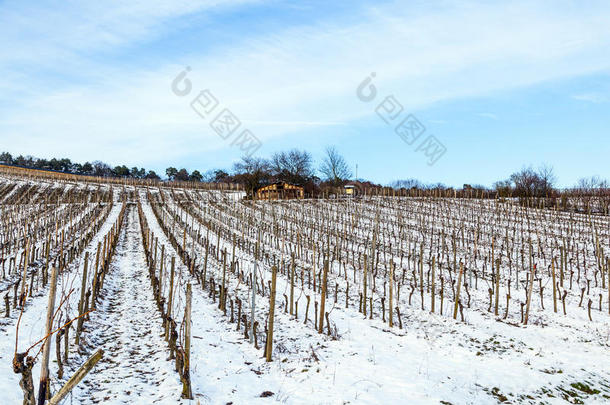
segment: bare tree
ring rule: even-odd
[[[273,155],[270,161],[270,168],[273,174],[278,180],[296,184],[302,185],[313,177],[312,158],[309,152],[303,150],[293,149],[289,151],[278,152]]]
[[[401,180],[396,180],[391,183],[390,186],[391,187],[395,189],[402,189],[400,188],[409,189],[422,189],[423,187],[423,183],[416,179],[399,179]]]
[[[590,210],[595,211],[595,207],[597,203],[597,210],[606,213],[610,204],[610,190],[608,180],[603,179],[598,176],[591,176],[593,177],[581,178],[579,179],[575,187],[572,187],[571,194],[578,199],[582,208],[586,211]]]
[[[94,161],[92,165],[93,167],[93,174],[96,176],[110,176],[112,170],[109,165],[103,162],[99,161]]]
[[[545,163],[539,167],[538,174],[539,179],[541,184],[540,184],[542,189],[541,191],[544,195],[548,197],[554,190],[555,183],[557,179],[554,171],[553,167]]]
[[[516,197],[524,197],[528,198],[533,197],[545,197],[548,193],[552,191],[552,185],[554,181],[554,175],[551,168],[545,167],[544,171],[536,171],[530,167],[527,167],[518,172],[512,174],[510,179],[514,184],[514,189]]]
[[[248,195],[252,197],[257,188],[269,181],[270,174],[269,171],[269,164],[267,160],[259,158],[243,156],[241,161],[234,164],[234,174],[235,180],[243,185]]]
[[[498,194],[499,197],[504,198],[511,197],[513,193],[513,189],[511,180],[501,180],[494,183],[493,187]]]
[[[352,175],[351,169],[343,157],[339,153],[335,147],[331,146],[326,148],[326,155],[319,169],[325,179],[331,182],[336,186],[341,184],[345,180],[349,179]]]

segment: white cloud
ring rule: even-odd
[[[367,8],[340,20],[319,22],[311,26],[298,26],[252,38],[245,36],[243,42],[203,54],[197,48],[184,57],[193,69],[189,76],[195,91],[207,88],[264,141],[316,126],[337,126],[374,115],[374,103],[366,104],[356,99],[355,88],[369,72],[377,72],[375,82],[380,98],[393,93],[409,112],[439,101],[482,95],[550,80],[586,74],[609,68],[610,27],[606,20],[610,7],[605,3],[577,7],[566,1],[532,4],[528,2],[485,4],[450,2],[443,8],[427,8],[399,2]],[[4,61],[29,59],[33,65],[47,54],[75,62],[66,65],[67,77],[85,68],[95,78],[82,84],[39,87],[44,78],[34,79],[31,83],[14,81],[24,72],[7,68],[11,82],[0,81],[0,88],[10,89],[12,97],[19,93],[13,107],[1,107],[0,137],[5,143],[10,139],[14,148],[41,155],[70,153],[88,159],[97,158],[119,161],[134,158],[134,150],[141,165],[228,147],[189,107],[190,97],[178,98],[170,92],[170,82],[183,67],[165,59],[163,53],[152,55],[159,67],[145,70],[135,65],[130,70],[118,69],[86,54],[88,49],[112,49],[162,34],[164,21],[216,6],[218,2],[203,1],[192,7],[191,2],[159,3],[149,8],[146,1],[115,7],[96,5],[86,7],[86,19],[78,15],[58,16],[59,22],[44,21],[37,35],[50,31],[50,40],[32,43],[34,52],[25,51],[24,45],[30,45],[31,35],[21,42],[16,33],[46,15],[35,15],[9,24],[4,30],[14,34],[4,41],[16,41],[3,55]],[[57,24],[65,27],[55,31],[50,27]]]
[[[318,121],[270,121],[250,120],[246,120],[242,123],[249,125],[274,126],[292,126],[296,125],[303,126],[343,126],[348,124],[344,122]]]
[[[50,1],[36,2],[5,2],[0,9],[0,42],[5,50],[0,57],[3,62],[21,62],[25,61],[38,62],[50,62],[66,58],[70,59],[79,54],[83,56],[91,55],[95,51],[110,50],[139,41],[149,40],[171,30],[170,22],[180,17],[195,13],[202,13],[226,9],[260,1],[256,0],[135,0],[128,1],[111,0],[107,1],[68,1],[59,3]]]
[[[602,94],[596,93],[584,93],[580,94],[576,94],[571,97],[576,100],[589,102],[594,103],[603,103],[608,101],[608,97]]]

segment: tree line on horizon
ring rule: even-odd
[[[276,182],[285,182],[299,185],[304,187],[307,193],[313,194],[322,187],[329,186],[341,186],[352,177],[351,169],[344,158],[335,147],[327,147],[325,156],[317,170],[314,167],[314,161],[311,154],[307,151],[295,149],[274,153],[270,159],[266,159],[258,157],[244,157],[238,162],[234,164],[231,170],[219,169],[213,169],[203,173],[198,170],[190,172],[185,168],[168,167],[165,172],[165,180],[172,181],[219,183],[239,183],[250,193],[260,186]],[[155,171],[136,167],[129,168],[125,165],[111,166],[106,163],[99,161],[81,163],[73,162],[67,158],[55,159],[46,159],[20,155],[14,158],[9,152],[2,152],[0,156],[0,163],[32,169],[47,170],[71,174],[102,177],[164,180]],[[369,182],[363,182],[372,187],[381,187],[380,185]]]
[[[270,158],[244,156],[229,169],[212,169],[202,173],[198,170],[189,171],[184,168],[167,167],[164,180],[173,181],[219,183],[240,183],[249,195],[262,186],[276,182],[283,182],[303,186],[306,194],[310,196],[341,187],[350,182],[362,188],[373,189],[440,191],[446,192],[453,190],[479,195],[492,195],[502,198],[555,198],[572,195],[609,198],[610,194],[610,184],[608,180],[595,176],[579,179],[576,185],[564,190],[557,189],[557,179],[552,166],[542,165],[537,169],[526,167],[513,173],[506,179],[495,182],[491,188],[481,185],[464,184],[461,189],[455,189],[442,183],[425,183],[415,179],[396,180],[385,186],[362,179],[353,179],[350,165],[334,146],[328,146],[322,160],[316,168],[311,154],[305,150],[293,149],[274,153]],[[66,158],[56,159],[46,159],[20,155],[16,157],[4,151],[0,156],[0,163],[8,165],[73,174],[103,177],[163,180],[155,171],[136,167],[129,168],[125,165],[112,166],[100,161],[78,163]]]
[[[73,162],[67,158],[58,159],[54,158],[50,159],[38,158],[31,156],[24,156],[20,155],[14,158],[9,152],[4,152],[0,154],[0,163],[3,164],[16,166],[33,169],[46,170],[70,174],[94,176],[99,177],[126,178],[147,179],[161,180],[161,177],[151,170],[148,171],[144,168],[132,167],[131,169],[124,165],[112,167],[104,162],[97,161],[81,163]]]

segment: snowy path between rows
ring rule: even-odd
[[[194,281],[193,283],[191,362],[190,373],[194,403],[209,404],[219,404],[286,403],[312,403],[307,394],[290,398],[281,396],[286,384],[291,385],[290,379],[276,369],[282,366],[276,362],[269,364],[262,357],[262,350],[257,350],[243,338],[243,332],[235,332],[235,325],[228,322],[208,296]],[[148,202],[143,200],[143,211],[151,229],[159,239],[159,246],[165,245],[167,256],[178,256],[157,221]],[[177,272],[190,279],[187,269],[179,259],[176,260]],[[261,396],[266,390],[275,393],[272,397]],[[267,369],[271,367],[276,372],[270,373]],[[182,400],[186,404],[190,401]],[[177,399],[174,403],[180,403]]]
[[[127,216],[108,275],[102,292],[101,303],[86,324],[85,339],[92,352],[98,348],[104,349],[104,357],[82,383],[74,394],[73,403],[135,404],[174,403],[180,396],[182,388],[172,362],[168,361],[169,351],[162,335],[163,329],[147,274],[146,260],[141,241],[140,227],[136,210],[131,205],[127,212]]]

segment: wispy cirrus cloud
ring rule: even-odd
[[[495,120],[499,119],[498,118],[497,114],[485,112],[475,114],[478,116]]]
[[[343,126],[348,124],[345,122],[319,121],[271,121],[249,120],[245,120],[244,123],[249,124],[267,126],[292,126],[296,125],[309,126],[322,126],[320,127],[329,126]]]
[[[103,2],[91,1],[69,1],[59,2],[44,0],[35,2],[5,1],[0,6],[0,39],[5,50],[0,57],[2,61],[24,62],[33,61],[39,63],[45,61],[52,62],[59,58],[81,56],[94,56],[96,52],[111,51],[140,42],[147,42],[179,28],[178,19],[195,13],[221,13],[250,4],[257,4],[262,0],[133,0],[128,2],[113,0]]]
[[[296,25],[274,26],[251,37],[247,31],[239,36],[239,25],[227,26],[239,39],[226,44],[214,44],[213,36],[204,38],[177,56],[157,44],[170,33],[180,41],[180,31],[193,28],[192,16],[240,13],[256,2],[240,1],[139,2],[79,3],[75,11],[43,5],[5,3],[0,14],[0,43],[3,47],[0,88],[6,90],[0,98],[0,138],[11,139],[15,149],[43,155],[70,153],[75,156],[114,160],[133,159],[133,146],[142,152],[137,163],[146,164],[222,149],[226,147],[189,108],[187,101],[178,99],[169,92],[170,81],[188,63],[193,69],[189,77],[196,89],[208,88],[264,141],[285,137],[320,126],[341,127],[367,119],[372,110],[355,99],[355,88],[365,75],[377,71],[376,84],[382,95],[394,94],[408,110],[422,109],[436,102],[466,98],[609,69],[610,29],[605,18],[610,12],[608,3],[594,2],[583,8],[568,1],[493,3],[473,1],[446,1],[441,8],[413,2],[356,3],[352,9],[325,21],[322,7],[319,17]],[[133,49],[144,55],[135,61],[126,57]]]
[[[580,94],[576,94],[571,97],[576,100],[594,103],[603,103],[608,102],[608,96],[598,93],[584,93]]]

